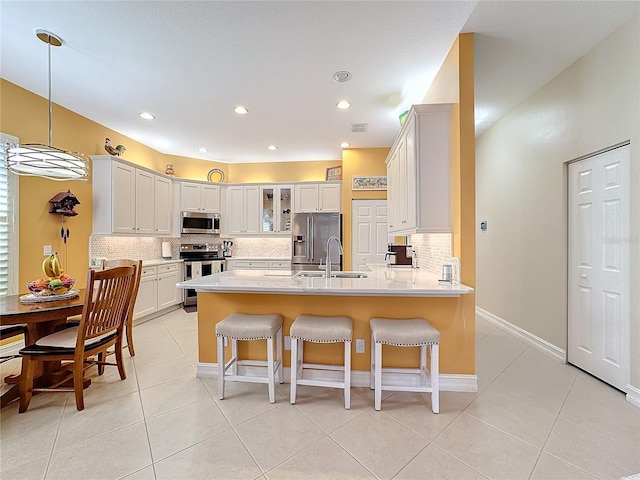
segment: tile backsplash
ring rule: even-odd
[[[182,243],[204,243],[217,245],[222,253],[222,240],[219,236],[209,235],[183,235],[179,237],[164,238],[148,237],[124,237],[92,235],[89,242],[89,260],[91,265],[95,264],[94,260],[100,258],[112,259],[117,258],[130,258],[146,260],[156,260],[162,258],[162,242],[167,240],[171,245],[172,258],[179,258],[179,248]],[[291,258],[291,238],[271,238],[258,237],[254,238],[233,238],[232,257],[257,257],[280,258]]]
[[[416,234],[410,235],[409,241],[417,253],[418,267],[426,270],[433,274],[440,275],[442,271],[442,265],[449,262],[453,252],[453,234],[444,233],[442,234]]]
[[[171,243],[172,258],[179,258],[179,248],[181,243],[206,243],[220,246],[218,251],[222,252],[222,240],[219,236],[207,235],[183,235],[179,237],[166,238],[144,237],[123,237],[91,235],[89,245],[89,263],[94,264],[93,260],[97,258],[113,259],[118,258],[132,258],[146,260],[154,260],[162,258],[162,242],[167,241]],[[441,273],[443,264],[448,263],[452,254],[452,234],[414,234],[409,237],[409,241],[416,251],[419,267],[437,275]],[[232,239],[233,243],[232,252],[232,257],[265,258],[291,258],[291,239],[287,237],[246,237]]]

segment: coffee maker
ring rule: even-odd
[[[231,247],[233,246],[233,242],[228,240],[224,240],[222,243],[223,247],[223,257],[227,258],[232,256]]]
[[[388,244],[388,250],[385,255],[385,260],[388,266],[412,266],[412,246],[403,244],[402,245],[394,244]]]

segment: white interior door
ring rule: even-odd
[[[367,263],[384,263],[384,256],[387,250],[387,200],[352,200],[352,270],[359,270],[365,268]]]
[[[569,278],[568,327],[568,361],[621,390],[625,390],[630,380],[630,299],[629,295],[630,275],[630,208],[629,180],[630,172],[630,146],[626,145],[574,163],[569,165]]]

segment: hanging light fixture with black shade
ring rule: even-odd
[[[51,89],[51,46],[60,47],[63,41],[53,33],[38,29],[35,36],[48,45],[48,95],[49,115],[48,120],[49,130],[48,145],[36,144],[7,145],[5,165],[8,170],[19,175],[41,177],[57,181],[74,180],[88,180],[90,171],[90,161],[88,157],[81,153],[63,150],[52,146],[52,112]]]

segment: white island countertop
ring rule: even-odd
[[[296,276],[296,272],[285,270],[235,270],[207,276],[178,283],[176,287],[194,289],[198,292],[227,293],[255,293],[301,295],[362,296],[429,297],[456,297],[473,292],[473,288],[459,283],[439,284],[437,276],[420,269],[398,269],[390,268],[385,265],[371,265],[370,270],[362,272],[367,274],[368,278],[333,278]]]

